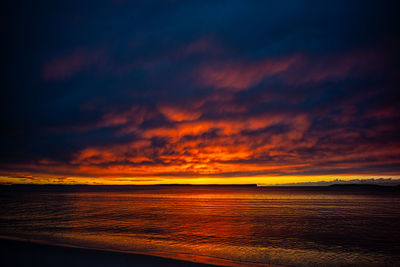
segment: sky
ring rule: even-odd
[[[1,14],[2,41],[1,45],[2,57],[0,108],[0,183],[60,183],[117,184],[202,183],[248,183],[279,184],[339,179],[400,178],[400,139],[399,40],[396,1],[188,1],[72,1],[5,1]]]

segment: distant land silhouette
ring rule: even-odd
[[[375,178],[377,179],[371,178],[373,179],[361,179],[343,180],[337,179],[330,181],[305,182],[293,183],[277,184],[271,185],[274,186],[350,186],[365,186],[363,185],[370,186],[399,186],[400,184],[400,179],[384,178]]]
[[[400,186],[400,179],[386,178],[373,178],[371,179],[359,179],[345,180],[337,179],[329,181],[305,182],[294,183],[272,184],[204,184],[165,184],[143,185],[136,185],[128,184],[124,185],[90,184],[0,184],[0,186],[6,186],[29,187],[47,187],[51,188],[62,187],[94,187],[98,188],[105,187],[141,187],[205,187],[261,187],[267,186],[278,187],[293,187],[326,186]]]
[[[94,187],[98,188],[105,187],[141,187],[205,187],[260,187],[268,186],[277,187],[298,187],[321,186],[400,186],[400,179],[384,178],[379,178],[373,179],[363,179],[343,180],[337,179],[330,181],[304,182],[294,183],[272,184],[165,184],[143,185],[136,185],[128,184],[124,185],[90,184],[0,184],[0,186],[33,187],[39,187],[43,188],[47,187],[51,188],[62,187],[64,188],[69,187]]]
[[[373,184],[334,184],[332,185],[328,186],[330,187],[384,187],[383,185]]]

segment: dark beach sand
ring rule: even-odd
[[[97,250],[58,246],[49,245],[5,239],[0,239],[1,258],[0,263],[1,266],[51,266],[61,267],[66,266],[82,267],[93,266],[105,267],[112,266],[191,266],[195,267],[206,266],[214,266],[216,265],[205,264],[154,256],[146,255]]]

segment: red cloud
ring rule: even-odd
[[[201,68],[199,71],[200,80],[198,81],[203,85],[212,86],[218,89],[227,89],[235,91],[246,89],[258,83],[267,77],[280,73],[285,71],[300,60],[299,55],[281,59],[267,59],[263,61],[255,62],[226,62],[221,64],[209,65]]]
[[[313,82],[319,82],[325,80],[336,80],[345,78],[351,74],[363,73],[376,69],[384,62],[386,55],[364,50],[356,50],[345,54],[329,55],[321,56],[317,58],[312,58],[304,56],[304,60],[296,62],[297,63],[291,71],[283,73],[280,77],[280,79],[289,84],[303,84]]]
[[[275,75],[283,82],[290,85],[297,84],[303,84],[311,82],[317,82],[325,80],[341,79],[349,75],[354,71],[361,73],[377,68],[384,62],[386,56],[368,51],[364,50],[360,50],[345,54],[341,54],[333,56],[324,56],[320,58],[312,58],[306,55],[295,55],[288,57],[273,59],[265,59],[257,62],[245,61],[236,61],[217,63],[210,65],[204,66],[197,70],[196,77],[199,77],[198,82],[202,85],[211,86],[217,89],[227,89],[233,91],[237,91],[244,90],[259,83],[263,80],[271,76]]]
[[[104,51],[100,49],[92,51],[89,51],[81,49],[78,49],[71,53],[71,54],[56,58],[53,59],[45,63],[43,69],[42,74],[45,80],[55,80],[64,79],[73,76],[81,71],[86,69],[97,64],[104,64]]]

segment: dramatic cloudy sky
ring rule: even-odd
[[[0,182],[123,183],[170,183],[291,182],[312,180],[317,178],[400,177],[400,123],[399,62],[397,54],[400,44],[396,18],[399,9],[388,1],[125,1],[20,1],[6,3],[1,12],[2,44],[0,162]]]

